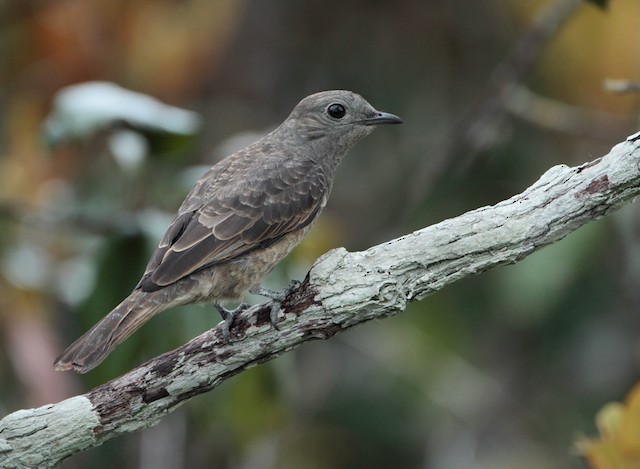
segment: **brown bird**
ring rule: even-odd
[[[279,305],[288,291],[274,292],[261,287],[260,282],[303,238],[327,202],[337,166],[348,150],[378,124],[402,123],[396,115],[378,111],[359,95],[348,91],[337,90],[317,93],[304,98],[280,126],[256,142],[218,162],[201,177],[186,198],[150,260],[141,279],[130,295],[98,323],[75,342],[53,363],[56,370],[74,370],[83,374],[100,364],[111,351],[154,315],[173,306],[199,302],[213,302],[224,319],[226,336],[236,313],[247,305],[229,311],[219,304],[227,300],[239,300],[248,291],[274,299],[271,318],[275,327]]]

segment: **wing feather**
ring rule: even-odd
[[[320,167],[309,161],[300,161],[295,164],[282,165],[252,176],[250,171],[244,172],[243,179],[210,171],[199,181],[185,201],[178,215],[165,234],[149,263],[139,287],[146,291],[158,290],[179,280],[204,267],[227,261],[245,254],[254,249],[271,244],[287,234],[303,228],[313,221],[324,205],[329,186],[326,178]],[[196,203],[198,196],[202,199],[200,204]]]

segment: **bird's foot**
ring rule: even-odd
[[[282,309],[281,304],[291,292],[300,286],[301,282],[297,280],[292,280],[288,286],[282,290],[277,291],[258,286],[251,290],[251,293],[257,295],[266,297],[272,300],[272,303],[270,311],[270,323],[276,330],[280,330],[278,324],[278,318],[279,314]]]
[[[225,308],[219,304],[213,304],[218,311],[222,318],[224,323],[222,329],[223,336],[225,341],[229,342],[230,336],[230,330],[233,324],[236,315],[240,313],[249,307],[249,305],[245,303],[242,303],[235,308],[231,309]]]
[[[282,290],[277,291],[258,286],[251,290],[251,294],[252,293],[256,295],[263,296],[278,302],[282,302],[292,291],[298,288],[301,284],[301,282],[297,280],[291,280],[290,284]]]

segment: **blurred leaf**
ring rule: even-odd
[[[604,9],[607,7],[608,0],[586,0],[591,3],[592,3],[601,8]]]
[[[580,441],[577,445],[581,453],[585,455],[591,467],[596,469],[631,468],[640,467],[640,384],[637,384],[628,395],[624,404],[614,402],[606,404],[598,413],[596,419],[600,436],[596,439]]]
[[[168,105],[151,96],[128,90],[114,83],[97,81],[72,85],[59,90],[54,97],[54,107],[44,124],[45,141],[55,144],[66,139],[85,138],[118,122],[124,122],[135,128],[147,129],[156,131],[186,135],[192,135],[200,129],[201,117],[195,112]]]

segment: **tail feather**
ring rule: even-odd
[[[54,361],[54,368],[59,371],[73,370],[80,373],[86,373],[101,363],[113,349],[127,338],[153,316],[165,308],[160,302],[152,300],[155,295],[139,291],[135,291],[99,322],[67,348],[63,354]]]

